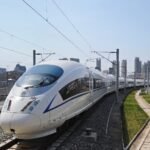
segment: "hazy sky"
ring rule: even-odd
[[[14,68],[16,63],[19,63],[23,65],[32,66],[32,52],[34,48],[39,52],[55,52],[56,54],[51,56],[48,60],[66,57],[75,57],[80,58],[83,64],[87,58],[94,58],[99,57],[95,54],[90,52],[91,50],[102,51],[115,51],[118,47],[120,50],[120,60],[124,59],[128,59],[128,70],[129,72],[133,71],[134,65],[134,59],[137,55],[143,62],[150,59],[150,1],[148,0],[55,0],[56,2],[76,27],[89,42],[92,48],[90,49],[88,44],[83,40],[57,8],[51,0],[26,0],[26,1],[62,32],[66,36],[80,48],[80,50],[76,48],[66,40],[27,6],[23,2],[22,0],[0,0],[0,47],[4,47],[25,53],[31,56],[20,55],[0,48],[0,67],[7,67],[9,70]],[[18,39],[3,32],[8,32],[36,44],[37,45],[33,45]],[[102,59],[102,69],[106,69],[112,64]],[[102,54],[113,61],[114,55]],[[96,63],[92,62],[86,64],[92,66]],[[41,60],[41,56],[37,56],[37,61]]]

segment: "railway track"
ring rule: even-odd
[[[13,138],[6,141],[2,144],[0,146],[0,150],[7,150],[5,149],[12,150],[47,150],[48,148],[55,147],[57,142],[57,147],[59,142],[60,145],[65,139],[66,141],[66,138],[70,136],[75,130],[79,125],[81,121],[73,122],[77,119],[73,119],[72,121],[63,125],[59,130],[57,134],[55,134],[42,138],[30,140],[20,140]],[[67,127],[71,125],[72,123],[72,127],[68,127],[70,128],[65,132],[64,131],[66,128]]]
[[[57,134],[50,135],[45,137],[36,139],[28,140],[20,140],[13,138],[9,138],[8,140],[4,139],[6,140],[1,144],[0,145],[0,150],[32,150],[46,150],[51,147],[54,147],[57,142],[57,146],[59,141],[60,144],[61,143],[69,136],[72,134],[79,125],[81,121],[78,115],[78,117],[72,119],[68,122],[67,122],[60,128],[58,130]]]
[[[43,138],[28,140],[19,140],[14,138],[10,140],[7,143],[7,141],[2,145],[0,146],[0,150],[7,150],[5,149],[10,150],[46,150],[47,146],[49,145],[56,140],[56,135],[50,135],[52,136],[48,136]]]
[[[76,118],[72,119],[68,124],[68,122],[60,129],[59,130],[58,134],[56,134],[42,138],[34,140],[17,140],[15,144],[12,145],[14,146],[7,147],[7,149],[12,150],[62,150],[85,150],[92,149],[96,150],[103,149],[107,149],[111,148],[112,149],[117,147],[120,150],[122,149],[122,135],[121,122],[121,118],[119,123],[114,122],[114,120],[118,119],[119,116],[115,117],[115,119],[112,119],[112,113],[115,113],[114,114],[119,111],[120,107],[120,103],[115,103],[116,99],[116,97],[114,93],[112,94],[107,95],[103,98],[91,108],[87,111],[83,113]],[[0,149],[6,150],[5,149],[5,148],[0,147]],[[113,131],[115,127],[115,131],[111,132]],[[119,128],[117,127],[120,126]]]
[[[88,111],[83,115],[83,119],[81,124],[71,136],[64,141],[61,145],[56,148],[58,150],[62,150],[66,149],[70,150],[83,149],[95,149],[97,150],[102,149],[102,146],[106,146],[107,145],[105,139],[106,141],[108,134],[107,136],[106,131],[107,129],[109,133],[109,126],[108,121],[110,118],[110,111],[113,106],[113,104],[115,100],[115,96],[111,95],[112,96],[107,96],[100,101],[100,102],[95,105]],[[89,134],[85,132],[87,132],[86,129],[90,129],[91,130]]]
[[[67,137],[66,136],[65,140],[60,143],[56,141],[54,144],[48,147],[49,149],[47,150],[86,150],[93,149],[91,150],[110,149],[115,149],[121,150],[122,148],[122,137],[121,118],[119,123],[116,123],[115,120],[116,119],[118,120],[118,113],[116,118],[116,113],[120,111],[120,109],[119,104],[115,104],[116,99],[115,94],[111,94],[111,95],[106,96],[89,110],[83,114],[82,119],[80,125],[76,127],[75,131]],[[113,118],[112,116],[112,112],[114,116]],[[117,129],[117,128],[119,128],[119,133]],[[123,97],[120,98],[123,99]]]

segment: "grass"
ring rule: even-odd
[[[140,95],[143,96],[144,99],[149,103],[150,103],[150,93],[146,93],[148,92],[144,89],[142,89]]]
[[[143,95],[143,97],[149,104],[150,102],[150,94],[147,94]]]
[[[125,145],[129,144],[129,143],[137,133],[142,127],[148,118],[147,114],[139,107],[135,99],[135,95],[136,91],[134,91],[130,93],[126,98],[123,104],[123,127],[124,137],[124,141]]]
[[[142,90],[140,94],[142,96],[143,96],[144,99],[149,103],[150,103],[150,93],[148,93],[144,90]]]

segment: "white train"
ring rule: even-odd
[[[0,125],[5,132],[9,133],[13,133],[19,139],[29,139],[41,137],[52,134],[52,133],[56,132],[57,128],[61,126],[65,121],[70,119],[84,111],[90,107],[102,97],[106,94],[115,90],[115,78],[110,75],[105,76],[97,70],[90,70],[85,66],[75,62],[67,61],[57,61],[53,62],[46,62],[32,67],[23,74],[18,80],[13,87],[6,99],[3,106],[0,117]],[[134,86],[134,81],[130,79],[128,84],[128,79],[126,85],[127,86]],[[120,83],[119,87],[122,88],[124,87],[124,80],[120,79]],[[138,84],[143,85],[143,81],[139,81]]]

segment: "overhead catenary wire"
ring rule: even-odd
[[[115,65],[117,64],[114,64],[114,62],[104,56],[98,52],[96,51],[90,51],[94,53],[95,53],[101,57],[102,58]]]
[[[25,4],[31,9],[40,17],[50,26],[58,33],[71,44],[79,51],[83,54],[86,55],[88,55],[77,45],[68,37],[62,32],[54,25],[42,15],[28,3],[24,0],[22,0],[24,3]]]
[[[52,55],[56,53],[50,53],[44,58],[43,59],[41,54],[41,59],[42,57],[41,61],[37,62],[40,63],[44,61]]]
[[[75,30],[85,42],[88,46],[89,46],[90,50],[94,50],[93,49],[91,45],[81,33],[72,22],[70,19],[65,13],[62,9],[61,7],[60,9],[60,5],[59,7],[58,2],[57,4],[55,0],[51,0],[53,3],[58,9],[67,20],[72,26]],[[109,59],[111,53],[108,54],[108,58],[107,58],[101,54],[100,54],[95,51],[91,51],[95,53],[96,53],[102,58],[108,61],[113,64],[115,63]]]
[[[42,46],[38,44],[37,44],[25,39],[18,36],[9,32],[2,29],[0,29],[0,32],[8,35],[11,37],[15,38],[22,41],[31,45],[33,45],[40,48],[45,49],[47,49]]]
[[[57,4],[55,0],[52,0],[53,3],[56,7],[66,19],[71,25],[74,29],[79,35],[83,41],[87,44],[90,50],[92,50],[92,47],[88,40],[85,38],[85,35],[84,37],[82,33],[81,35],[81,33],[73,23],[71,20],[66,14],[63,10],[58,4],[58,2]]]
[[[46,18],[48,21],[48,10],[47,6],[48,4],[48,0],[45,0],[45,6]]]
[[[12,49],[1,46],[0,45],[0,49],[10,51],[14,53],[16,53],[20,55],[23,55],[28,57],[32,57],[32,56],[22,52]]]
[[[0,28],[0,32],[8,35],[11,37],[12,37],[25,42],[34,46],[36,46],[45,50],[47,49],[42,46],[27,40],[20,37],[7,31]],[[62,57],[64,57],[63,55]],[[8,49],[8,48],[7,47],[7,49]],[[57,54],[58,54],[58,53],[57,52]]]

